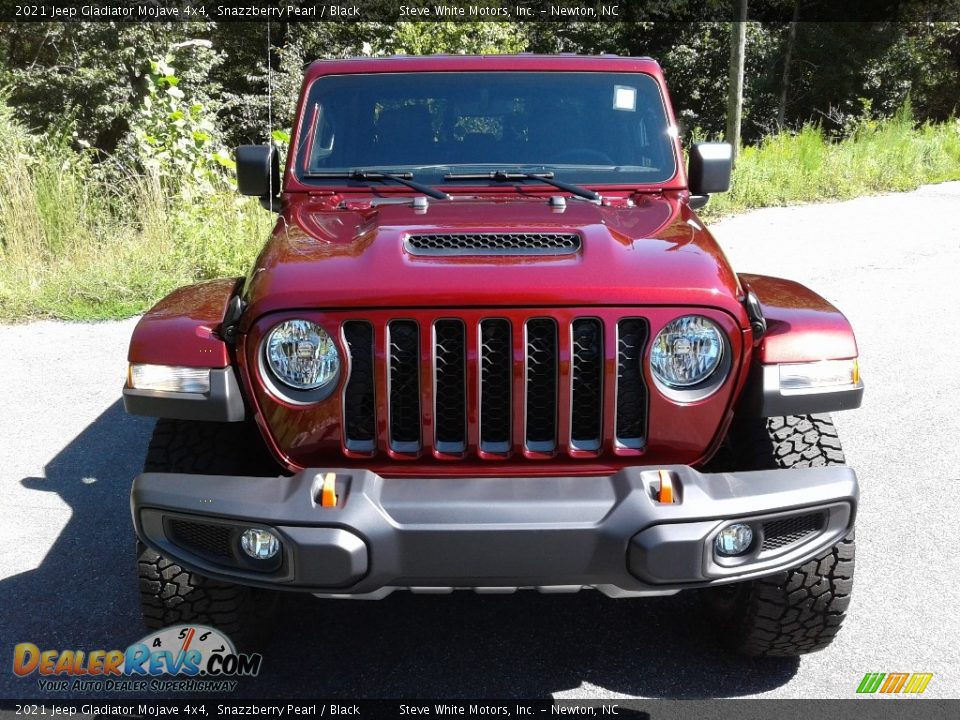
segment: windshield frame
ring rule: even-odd
[[[467,71],[488,75],[498,73],[521,74],[549,74],[640,75],[653,84],[660,104],[659,111],[665,123],[668,139],[666,143],[673,166],[670,177],[646,183],[614,176],[608,182],[592,178],[584,180],[562,171],[566,168],[586,170],[616,172],[612,166],[591,165],[584,163],[511,164],[507,163],[467,163],[408,165],[366,165],[346,169],[377,172],[411,173],[420,180],[442,191],[476,191],[498,193],[514,193],[521,184],[524,192],[558,191],[556,187],[531,180],[520,183],[509,183],[479,180],[471,182],[435,180],[423,177],[423,170],[436,171],[440,174],[505,170],[512,172],[560,172],[558,179],[593,189],[653,191],[686,189],[686,180],[675,118],[662,79],[653,73],[622,68],[603,70],[573,68],[551,69],[516,68],[510,69],[478,68]],[[319,172],[319,168],[308,170],[305,166],[314,140],[316,116],[311,110],[311,101],[317,84],[329,78],[356,75],[368,76],[464,74],[463,70],[437,68],[428,70],[382,69],[372,72],[330,72],[313,77],[303,89],[296,119],[295,145],[291,144],[286,163],[285,191],[290,192],[347,192],[410,193],[410,187],[384,185],[347,179],[310,177],[311,172]],[[329,168],[331,172],[343,168]]]

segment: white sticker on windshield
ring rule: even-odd
[[[615,85],[614,89],[613,108],[619,110],[636,111],[636,97],[637,93],[636,88],[628,86]]]

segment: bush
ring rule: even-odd
[[[141,312],[176,287],[209,278],[244,275],[267,235],[273,219],[254,201],[241,198],[228,188],[212,190],[207,195],[191,197],[171,190],[157,173],[146,172],[123,164],[97,165],[86,155],[43,137],[34,137],[13,119],[9,108],[0,101],[0,318],[7,321],[43,317],[83,320],[126,317]]]

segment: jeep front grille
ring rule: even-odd
[[[646,319],[634,317],[606,320],[589,316],[561,319],[538,316],[509,320],[492,313],[485,318],[474,312],[469,320],[439,314],[432,320],[391,319],[375,324],[351,319],[343,323],[343,335],[350,358],[350,376],[343,393],[343,438],[346,451],[364,453],[386,450],[399,455],[415,455],[425,448],[441,456],[462,457],[469,451],[491,459],[520,451],[530,457],[550,456],[564,445],[571,454],[590,456],[600,452],[605,442],[624,448],[641,449],[646,442],[647,391],[640,364],[649,334]],[[385,393],[376,392],[377,377],[384,378]]]
[[[420,234],[408,236],[405,240],[405,249],[409,254],[420,255],[556,255],[577,253],[581,246],[581,239],[577,233],[469,233],[453,234],[444,234]]]

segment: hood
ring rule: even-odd
[[[554,209],[543,196],[476,197],[431,202],[425,211],[408,202],[375,205],[370,199],[345,201],[338,197],[292,196],[247,282],[248,322],[272,311],[307,308],[462,307],[685,305],[721,308],[740,317],[740,286],[720,248],[692,212],[676,196],[638,195],[631,200],[616,197],[603,206],[570,198],[562,210]],[[565,255],[413,255],[405,247],[405,239],[414,233],[457,233],[558,232],[579,234],[581,244],[578,252]]]

